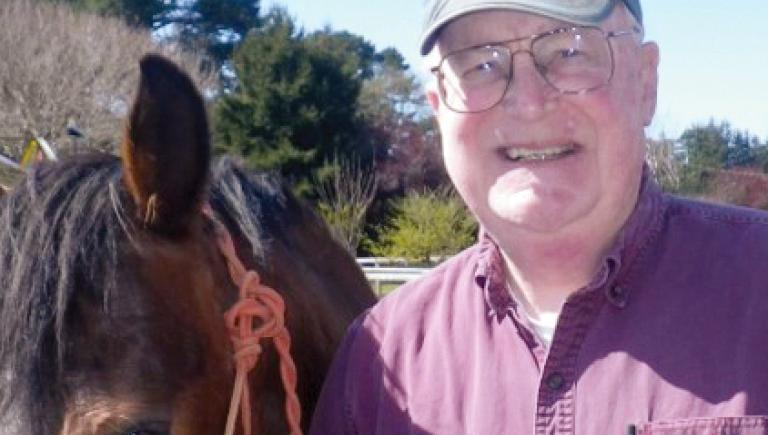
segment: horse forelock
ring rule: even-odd
[[[33,170],[14,191],[3,198],[0,213],[0,304],[0,370],[4,376],[0,377],[0,416],[10,412],[11,401],[15,401],[20,414],[15,416],[30,433],[41,430],[50,417],[42,414],[49,399],[43,392],[50,391],[55,382],[67,338],[64,321],[77,282],[91,282],[92,296],[109,304],[109,289],[113,288],[118,259],[116,247],[122,242],[124,231],[121,222],[119,202],[112,190],[104,188],[119,183],[120,169],[118,159],[100,154],[57,165],[44,165]]]

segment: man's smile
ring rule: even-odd
[[[499,153],[506,159],[514,162],[535,161],[544,161],[553,160],[565,157],[575,153],[580,147],[577,143],[568,143],[562,145],[542,147],[535,147],[515,146],[499,148]]]

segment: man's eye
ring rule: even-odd
[[[462,75],[462,80],[469,80],[488,79],[489,77],[493,77],[504,74],[500,66],[498,62],[490,61],[478,63],[466,69]]]
[[[553,53],[546,62],[542,62],[542,65],[546,67],[547,70],[554,71],[564,68],[582,68],[591,66],[595,60],[593,54],[591,52],[577,48],[564,48]]]
[[[565,58],[573,58],[581,56],[585,54],[582,50],[574,48],[569,48],[560,51],[560,56],[558,57]]]
[[[470,73],[475,71],[480,72],[488,72],[494,70],[496,67],[496,65],[490,62],[486,62],[476,65],[471,69],[470,68]]]

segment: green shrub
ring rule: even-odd
[[[396,257],[427,264],[432,263],[435,257],[445,257],[456,253],[473,243],[477,234],[477,223],[458,196],[450,188],[444,188],[433,191],[411,192],[391,204],[392,210],[391,220],[377,228],[377,241],[368,240],[366,244],[371,253],[378,256]]]

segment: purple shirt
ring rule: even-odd
[[[501,257],[497,247],[487,238],[387,297],[352,324],[336,358],[315,413],[311,434],[424,434],[461,435],[522,434],[768,434],[768,213],[696,202],[662,194],[654,182],[645,181],[636,208],[591,284],[571,295],[564,305],[550,349],[546,350],[517,313],[517,305],[506,288]]]

